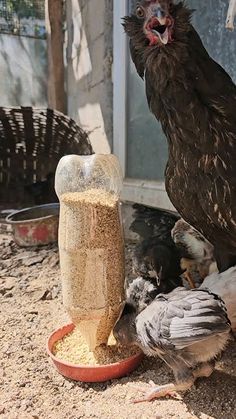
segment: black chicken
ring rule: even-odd
[[[139,75],[145,77],[147,98],[150,109],[161,123],[169,143],[169,157],[165,175],[167,192],[173,204],[181,216],[199,231],[214,245],[217,264],[220,272],[236,264],[236,111],[236,87],[227,73],[209,56],[191,23],[191,12],[182,1],[175,5],[172,0],[143,0],[138,2],[135,14],[124,18],[124,28],[130,39],[130,47],[131,55]]]
[[[160,294],[139,313],[140,304],[136,301],[137,295],[128,299],[123,312],[114,329],[113,333],[117,341],[123,344],[137,344],[147,355],[158,356],[165,361],[168,366],[172,368],[176,382],[160,386],[153,385],[144,398],[136,401],[146,401],[172,394],[177,391],[185,391],[192,386],[196,378],[210,375],[214,368],[214,359],[225,347],[230,338],[231,329],[224,303],[219,297],[207,290],[185,290],[185,288],[177,288],[169,294]],[[151,296],[147,290],[145,300],[145,292],[140,294],[142,304],[150,300]]]

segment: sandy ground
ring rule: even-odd
[[[140,367],[129,377],[101,384],[90,385],[69,381],[57,373],[46,354],[45,347],[46,340],[53,329],[69,322],[62,305],[57,248],[52,246],[42,249],[22,250],[15,245],[10,236],[1,234],[0,239],[0,386],[0,419],[17,419],[40,418],[44,419],[115,418],[119,419],[132,418],[143,419],[175,418],[186,419],[195,418],[236,419],[236,345],[234,341],[225,354],[210,379],[199,380],[191,391],[186,393],[181,401],[168,399],[135,405],[131,401],[141,393],[133,388],[134,384],[142,386],[151,379],[157,383],[166,383],[173,378],[165,365],[157,359],[145,359]]]

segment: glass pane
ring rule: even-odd
[[[136,70],[133,64],[130,63],[130,69],[128,75],[128,115],[127,138],[127,151],[128,155],[127,162],[127,177],[154,180],[159,180],[164,178],[164,172],[167,156],[167,142],[159,123],[150,112],[147,104],[144,86],[144,82],[136,74]]]
[[[236,83],[236,41],[235,32],[231,32],[225,29],[225,24],[229,2],[228,0],[188,0],[188,4],[192,9],[196,9],[193,15],[193,23],[202,39],[204,45],[207,50],[214,60],[224,67],[224,69],[228,72]]]
[[[127,177],[152,180],[163,180],[165,167],[167,158],[167,143],[159,123],[155,119],[149,111],[146,100],[144,83],[137,74],[133,64],[130,59],[128,71],[128,105],[127,148],[127,168],[126,173]],[[213,58],[222,65],[236,82],[236,48],[235,33],[231,33],[225,29],[225,23],[228,5],[228,1],[224,0],[188,0],[188,5],[196,11],[193,18],[193,22],[201,37],[206,48]],[[137,3],[133,0],[130,0],[130,5]]]

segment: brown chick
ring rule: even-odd
[[[180,252],[182,257],[181,260],[181,268],[185,271],[184,275],[188,282],[191,288],[196,288],[194,280],[192,276],[192,272],[198,272],[202,280],[209,274],[217,270],[216,263],[214,257],[214,248],[209,241],[204,238],[199,232],[182,219],[179,219],[176,223],[171,233],[173,241]]]

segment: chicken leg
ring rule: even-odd
[[[191,260],[185,259],[187,258],[182,258],[181,261],[181,267],[185,272],[184,271],[183,275],[187,281],[190,287],[190,289],[195,289],[196,287],[195,283],[192,277],[190,272],[192,267],[193,267],[193,261]]]
[[[195,283],[190,273],[191,272],[185,271],[187,272],[183,272],[185,273],[183,274],[188,283],[190,287],[190,289],[195,289],[196,287]]]
[[[197,378],[204,377],[209,377],[212,373],[214,369],[214,363],[204,363],[198,367],[198,368],[191,372],[188,370],[175,373],[176,379],[176,383],[171,383],[164,385],[157,386],[153,381],[150,381],[148,389],[143,387],[141,389],[139,386],[139,390],[145,393],[144,397],[139,399],[134,400],[134,403],[141,403],[146,401],[150,401],[168,396],[177,399],[182,399],[178,392],[186,391],[190,389],[194,383]],[[185,379],[182,378],[185,377]]]
[[[141,391],[145,393],[144,397],[134,400],[133,403],[141,403],[147,401],[151,401],[155,399],[166,397],[168,396],[177,399],[182,398],[178,395],[177,391],[184,391],[188,389],[192,386],[193,382],[189,384],[185,382],[185,385],[180,385],[182,386],[172,383],[171,383],[164,385],[157,386],[154,382],[150,381],[148,387],[148,389],[143,387],[141,389],[139,386],[139,391]]]

